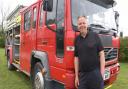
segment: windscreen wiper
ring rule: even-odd
[[[111,31],[110,30],[103,26],[99,24],[90,24],[89,26],[93,32],[94,31],[96,30],[97,33],[103,34],[107,34]]]
[[[89,27],[96,27],[105,29],[105,27],[99,24],[90,24]]]
[[[116,31],[118,30],[114,28],[110,28],[110,30],[115,31]]]

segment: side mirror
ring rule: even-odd
[[[53,0],[44,0],[43,3],[43,10],[45,11],[49,11],[50,13],[53,9]]]
[[[116,19],[118,24],[119,19],[119,15],[118,11],[114,11],[115,13],[115,21]]]
[[[118,11],[114,11],[115,15],[115,19],[117,30],[118,32],[119,22],[119,15]]]

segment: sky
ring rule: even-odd
[[[115,0],[117,1],[117,5],[115,9],[116,10],[118,11],[120,15],[119,19],[119,23],[120,27],[119,30],[124,32],[124,35],[127,36],[128,36],[128,0]]]
[[[117,2],[117,4],[115,8],[114,9],[118,11],[120,15],[119,20],[119,31],[123,31],[124,35],[124,36],[128,36],[128,30],[127,32],[128,28],[127,22],[128,24],[127,19],[128,21],[128,0],[116,0]],[[0,8],[3,7],[4,7],[5,10],[8,10],[7,14],[11,12],[18,4],[28,6],[35,2],[36,1],[38,0],[0,0]],[[1,19],[1,15],[0,17]]]

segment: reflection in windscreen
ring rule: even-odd
[[[77,17],[80,16],[87,16],[88,20],[88,23],[91,24],[99,24],[105,27],[110,28],[116,28],[115,22],[114,15],[112,8],[108,9],[107,9],[103,7],[88,1],[89,0],[72,0],[72,5],[71,3],[72,7],[72,18],[73,26],[77,26]]]

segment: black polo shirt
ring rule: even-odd
[[[85,38],[84,38],[80,35],[76,37],[75,42],[75,56],[79,58],[79,71],[82,72],[88,72],[101,67],[100,66],[99,52],[103,50],[104,49],[102,45],[101,41],[98,35],[99,34],[93,33],[95,32],[88,31],[88,32]]]

